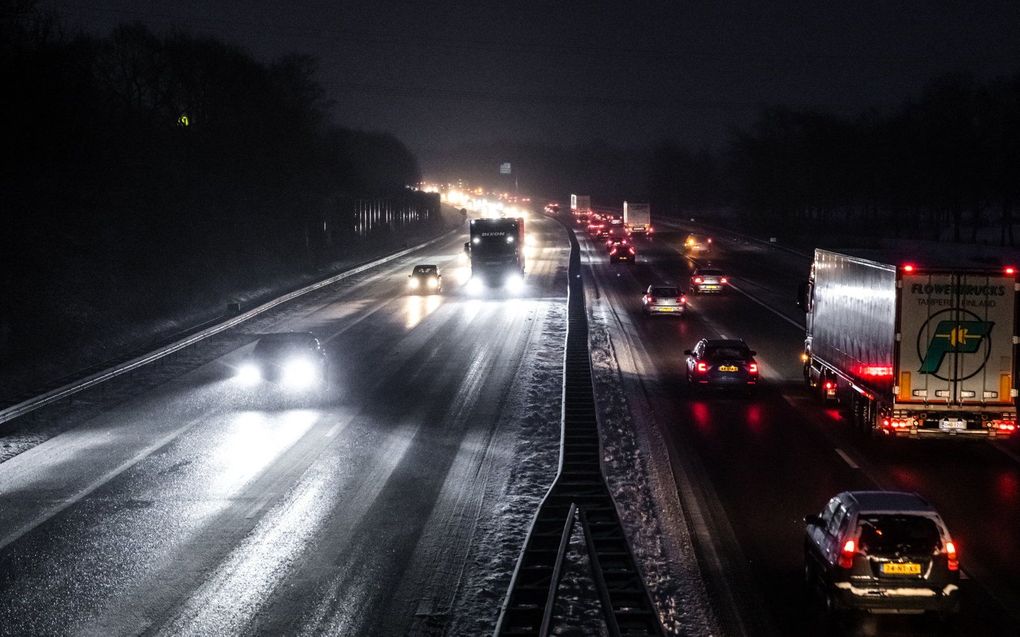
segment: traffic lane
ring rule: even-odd
[[[661,414],[685,414],[672,430],[682,443],[697,449],[726,508],[750,562],[780,626],[808,635],[818,627],[808,620],[807,605],[791,606],[789,599],[798,599],[803,590],[801,583],[803,514],[817,511],[830,496],[843,489],[875,488],[876,482],[845,462],[829,438],[821,434],[817,425],[792,409],[780,390],[798,385],[800,374],[799,362],[785,357],[785,339],[766,338],[760,345],[762,363],[775,370],[773,380],[764,385],[762,395],[748,402],[720,395],[677,400],[676,383],[683,373],[681,339],[723,335],[730,336],[758,332],[781,334],[793,330],[786,323],[763,317],[761,309],[734,295],[699,297],[687,319],[680,324],[655,317],[639,324],[643,342],[652,339],[662,372],[655,404],[662,405]],[[1002,611],[977,591],[963,626],[970,628],[999,630]],[[875,629],[925,633],[933,628],[928,621],[882,620],[886,623],[871,620],[844,629],[854,632]],[[636,311],[631,290],[635,287],[617,268],[610,269],[607,287],[619,286],[618,305]],[[632,271],[639,279],[663,278],[652,262],[643,273],[640,262]],[[745,328],[711,318],[717,315],[729,319],[740,316],[750,321]],[[666,272],[675,271],[676,262],[667,264]]]
[[[168,617],[167,612],[207,579],[204,575],[270,514],[290,520],[294,529],[316,528],[311,511],[318,517],[353,501],[373,502],[365,480],[386,484],[385,467],[398,467],[408,444],[417,439],[404,427],[355,415],[343,404],[296,415],[284,407],[273,410],[262,395],[254,409],[239,409],[220,422],[210,416],[189,437],[180,437],[137,462],[76,501],[4,551],[3,624],[18,632],[59,632],[59,627],[108,626],[128,632]],[[409,401],[417,392],[434,393],[439,402],[455,383],[448,380],[433,392],[434,370],[414,374],[425,361],[448,360],[454,368],[472,356],[464,341],[447,341],[448,352],[424,351],[428,338],[418,338],[419,346],[400,336],[424,332],[397,320],[388,329],[363,321],[364,332],[355,342],[374,342],[385,351],[406,344],[405,354],[378,368],[375,376],[393,380],[364,398],[369,406],[393,404],[393,392]],[[476,330],[462,330],[459,336],[489,342],[492,330],[514,334],[513,321],[527,321],[527,308],[511,315],[495,301],[493,307],[451,312],[445,320],[428,319],[423,324],[474,322]],[[166,404],[147,405],[143,410],[136,403],[130,412],[123,410],[107,418],[124,422],[122,436],[93,431],[99,439],[115,438],[128,447],[135,439],[128,433],[176,417]],[[295,553],[263,542],[249,558],[236,561],[238,565],[271,565],[278,556],[292,557],[309,544],[298,540]],[[59,497],[61,476],[84,459],[69,457],[50,473],[51,484],[34,498],[41,508]],[[206,388],[219,377],[212,365],[177,384]],[[314,491],[294,486],[299,476],[315,473],[332,488]],[[513,361],[513,355],[494,344],[492,360]],[[46,473],[45,458],[54,445],[39,445],[40,472]],[[322,456],[339,459],[333,473],[320,467]],[[401,298],[390,301],[392,313],[399,315]],[[15,494],[19,500],[32,493],[30,484]],[[344,497],[344,480],[358,496]],[[490,374],[494,383],[506,378],[507,372]],[[551,296],[551,288],[539,286],[540,297]],[[239,621],[246,616],[242,610],[230,616]],[[89,462],[102,460],[102,453],[88,457]],[[77,431],[78,444],[89,432]],[[74,492],[74,485],[66,485],[63,493]],[[116,602],[131,599],[130,608]]]

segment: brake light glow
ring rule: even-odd
[[[913,272],[915,268],[914,265],[910,264],[903,264],[902,268],[904,272]]]
[[[753,362],[748,365],[748,371],[753,374],[757,374],[758,372],[758,364]]]
[[[854,557],[856,553],[856,544],[853,539],[849,539],[845,543],[840,554],[838,562],[839,567],[844,568],[852,568]]]
[[[945,547],[945,552],[947,556],[948,564],[948,569],[951,571],[959,571],[959,564],[956,546],[952,541],[947,541]]]
[[[893,375],[893,370],[891,366],[863,366],[859,368],[862,376],[885,377]]]
[[[726,277],[722,277],[724,278],[721,278],[721,283],[724,284],[728,283],[728,279]]]
[[[701,277],[696,277],[695,276],[694,281],[696,284],[700,284],[703,283],[703,278]]]
[[[834,388],[834,384],[830,381],[826,381],[824,384],[824,388],[828,391],[832,390]]]
[[[656,297],[652,296],[647,296],[647,302],[652,304],[656,303]]]
[[[682,295],[677,299],[677,302],[681,304],[685,304],[687,299],[686,300],[686,296]]]
[[[1012,433],[1016,431],[1017,426],[1015,421],[1009,420],[994,420],[989,424],[999,432],[1006,433]]]
[[[1016,273],[1016,269],[1012,266],[1009,266],[1005,268],[1005,274],[1009,275],[1013,275]]]
[[[701,373],[706,373],[708,370],[707,364],[703,362],[699,362],[697,365],[697,371]]]

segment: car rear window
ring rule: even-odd
[[[721,270],[709,269],[698,270],[698,274],[702,275],[713,276],[717,276],[721,274]]]
[[[749,349],[737,347],[708,347],[706,350],[706,357],[713,359],[746,359],[750,358],[750,353]]]
[[[674,287],[653,287],[651,291],[652,296],[673,297],[681,296],[680,295],[679,289]]]
[[[926,516],[883,514],[862,516],[859,520],[861,549],[866,552],[883,553],[903,551],[931,552],[940,546],[940,535],[935,522]]]

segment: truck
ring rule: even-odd
[[[650,205],[647,203],[633,203],[624,201],[623,206],[623,220],[630,233],[634,234],[651,235],[653,232],[650,215]]]
[[[507,218],[481,218],[471,219],[469,223],[469,240],[465,245],[465,250],[470,259],[472,281],[492,287],[504,286],[513,289],[522,286],[525,269],[525,229],[524,218]]]
[[[571,194],[571,213],[577,217],[585,216],[591,213],[591,200],[590,196],[586,195]]]
[[[911,263],[894,264],[892,259],[876,260],[816,248],[808,280],[800,285],[798,303],[805,313],[806,333],[802,355],[804,380],[823,402],[844,407],[852,427],[862,433],[902,437],[1007,437],[1016,433],[1016,410],[1017,280],[1015,268],[928,267]]]

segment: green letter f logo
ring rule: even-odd
[[[988,335],[994,323],[979,321],[940,321],[936,327],[934,336],[930,342],[919,372],[923,374],[930,374],[937,373],[947,353],[973,353],[977,351],[982,339]]]

